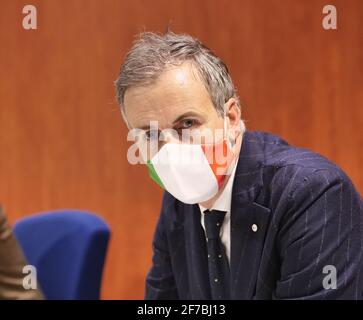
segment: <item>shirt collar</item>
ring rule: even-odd
[[[232,192],[233,183],[235,175],[237,165],[238,161],[237,157],[236,160],[234,164],[233,165],[234,167],[232,172],[228,179],[228,180],[222,192],[215,201],[211,208],[208,210],[218,210],[228,212],[230,212],[231,208]],[[208,209],[204,207],[200,204],[198,204],[201,212],[204,213],[204,211]]]

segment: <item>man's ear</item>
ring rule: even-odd
[[[225,110],[225,116],[227,117],[228,123],[228,128],[232,131],[239,131],[240,127],[241,115],[241,111],[236,98],[232,97],[226,102],[224,106]]]

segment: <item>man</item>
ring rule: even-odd
[[[153,264],[146,278],[146,299],[361,299],[363,286],[362,266],[363,220],[362,199],[345,173],[322,156],[304,149],[293,147],[280,138],[267,133],[246,131],[241,116],[240,103],[227,68],[221,60],[197,40],[187,35],[179,35],[169,32],[163,35],[144,33],[127,54],[116,83],[118,101],[125,121],[130,129],[142,131],[142,136],[138,135],[138,146],[152,178],[165,189],[162,206],[153,241]],[[203,139],[196,143],[196,135],[190,134],[191,139],[186,144],[183,132],[221,131],[224,139],[209,141]],[[224,149],[224,161],[213,163],[217,149]],[[194,164],[173,160],[191,157],[202,160]],[[158,151],[151,152],[153,140],[157,140]],[[170,130],[174,135],[162,134]],[[164,156],[164,162],[156,160]]]
[[[28,264],[6,220],[6,218],[0,206],[0,299],[44,299],[40,289],[25,289],[23,286],[23,280],[26,275],[22,273],[23,267]]]

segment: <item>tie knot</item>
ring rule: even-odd
[[[206,232],[206,235],[208,239],[218,238],[219,236],[220,229],[222,225],[226,212],[217,210],[205,210],[204,213],[204,220]]]

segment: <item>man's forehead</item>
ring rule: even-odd
[[[125,97],[125,113],[128,118],[131,125],[136,128],[142,128],[149,125],[149,121],[157,121],[166,126],[172,125],[178,118],[182,118],[186,114],[192,116],[200,116],[207,112],[210,112],[212,104],[208,93],[205,88],[203,83],[196,79],[190,80],[184,71],[176,68],[169,72],[173,72],[172,77],[164,77],[160,79],[154,84],[142,87],[132,87],[126,90]]]
[[[208,95],[203,82],[199,78],[195,77],[188,63],[180,66],[169,67],[156,79],[150,83],[143,85],[138,85],[132,86],[125,91],[125,104],[136,101],[138,103],[144,101],[157,103],[173,99],[174,100],[186,99],[190,97],[195,98],[195,96]]]

